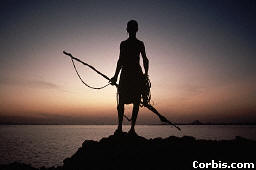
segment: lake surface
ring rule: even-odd
[[[61,165],[64,159],[73,155],[85,140],[99,140],[103,137],[106,137],[114,133],[116,126],[114,125],[0,125],[0,164],[10,163],[16,161],[30,164],[35,167],[39,167],[44,166],[48,167],[52,166]],[[138,135],[148,138],[153,138],[160,137],[164,138],[170,136],[192,136],[198,139],[211,139],[216,140],[233,139],[237,136],[241,136],[247,138],[256,140],[256,126],[220,125],[184,125],[179,127],[183,130],[179,131],[174,128],[169,126],[153,125],[137,125],[136,128]],[[129,131],[129,126],[124,125],[124,131]]]

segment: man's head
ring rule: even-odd
[[[128,33],[136,33],[138,30],[138,24],[136,20],[130,20],[127,24],[127,28],[126,29]]]

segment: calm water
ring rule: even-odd
[[[112,134],[117,126],[111,125],[7,125],[0,125],[0,164],[5,163],[10,163],[14,161],[19,161],[25,163],[31,164],[36,167],[46,166],[46,167],[58,165],[62,165],[62,161],[67,157],[70,157],[82,144],[85,139],[99,140]],[[256,126],[225,126],[217,125],[194,126],[192,125],[180,126],[182,133],[169,126],[155,126],[137,125],[136,128],[138,134],[147,138],[163,137],[167,137],[171,135],[180,136],[188,135],[193,136],[199,139],[212,139],[216,140],[227,139],[234,139],[236,135],[256,140]],[[124,126],[124,130],[127,131],[130,126]]]

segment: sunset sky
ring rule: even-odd
[[[138,39],[144,41],[149,62],[149,74],[152,85],[151,89],[153,104],[161,113],[174,122],[189,122],[197,119],[203,122],[256,122],[256,2],[247,0],[239,1],[224,0],[209,1],[205,0],[175,1],[147,0],[143,1],[133,0],[110,0],[106,1],[96,0],[89,1],[75,0],[35,0],[31,1],[9,0],[0,2],[0,47],[1,51],[0,66],[0,123],[27,123],[52,124],[115,124],[117,119],[116,102],[116,89],[113,85],[101,90],[93,90],[84,86],[77,77],[69,58],[61,53],[64,50],[92,65],[111,78],[114,73],[119,54],[119,46],[121,41],[127,39],[126,24],[129,20],[134,19],[138,21],[139,25]],[[77,63],[79,71],[86,82],[94,86],[104,86],[107,81],[89,69]],[[138,123],[159,123],[158,117],[143,107],[139,112]],[[126,115],[131,115],[131,106],[127,106]]]

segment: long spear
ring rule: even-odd
[[[143,106],[147,108],[158,116],[161,121],[168,124],[173,126],[179,130],[180,131],[182,130],[177,126],[171,122],[166,118],[159,113],[151,104],[144,104],[143,102],[139,103],[143,105]],[[64,54],[70,57],[71,57],[72,61],[73,59],[81,63],[86,66],[87,66],[93,70],[106,79],[110,81],[110,78],[99,71],[92,66],[86,63],[75,57],[73,57],[71,53],[66,53],[68,52],[63,51]],[[117,83],[113,84],[117,87],[118,87],[118,84]]]

